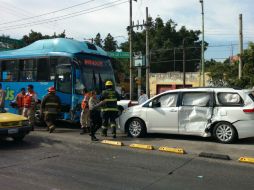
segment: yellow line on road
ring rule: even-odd
[[[122,146],[125,144],[121,143],[123,142],[117,141],[104,140],[100,142],[103,144],[107,144],[117,146]]]
[[[240,157],[239,160],[239,162],[249,163],[254,164],[254,158],[252,157]]]
[[[130,144],[129,147],[133,148],[137,148],[149,150],[153,150],[155,148],[151,145],[139,144]]]
[[[185,153],[184,149],[180,148],[165,147],[160,147],[159,150],[160,151],[168,152],[173,153],[181,154],[185,154]]]

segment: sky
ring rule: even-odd
[[[0,0],[0,34],[10,35],[11,38],[21,39],[23,35],[27,34],[32,30],[51,35],[55,32],[60,33],[65,30],[67,36],[81,41],[85,39],[93,38],[99,31],[103,38],[109,33],[120,43],[128,39],[126,28],[129,24],[129,0],[53,0],[45,0],[41,1],[29,0]],[[243,27],[244,47],[246,48],[249,42],[254,40],[254,13],[253,15],[254,4],[252,0],[204,0],[205,33],[205,41],[209,42],[209,47],[205,54],[205,59],[209,59],[214,58],[218,60],[223,60],[229,57],[230,55],[239,53],[239,14],[243,14]],[[199,0],[138,0],[133,2],[133,21],[136,23],[138,19],[141,23],[145,18],[145,8],[148,7],[150,16],[154,18],[160,16],[165,22],[171,19],[177,23],[179,28],[184,25],[188,29],[197,30],[201,30],[201,5]]]

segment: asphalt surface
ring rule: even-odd
[[[27,136],[23,143],[15,143],[12,141],[0,141],[0,189],[7,190],[32,190],[36,189],[40,190],[54,190],[115,189],[172,189],[176,190],[193,189],[221,189],[225,190],[252,189],[254,188],[253,177],[254,179],[254,166],[250,164],[241,164],[236,162],[207,159],[198,157],[196,154],[176,155],[154,151],[139,150],[126,147],[117,147],[90,142],[88,135],[79,135],[77,130],[58,129],[55,133],[49,134],[42,130],[36,131]]]

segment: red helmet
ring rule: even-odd
[[[48,92],[55,92],[56,91],[54,87],[53,86],[48,88]]]

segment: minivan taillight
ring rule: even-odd
[[[254,108],[250,109],[243,109],[243,112],[248,113],[254,113]]]

